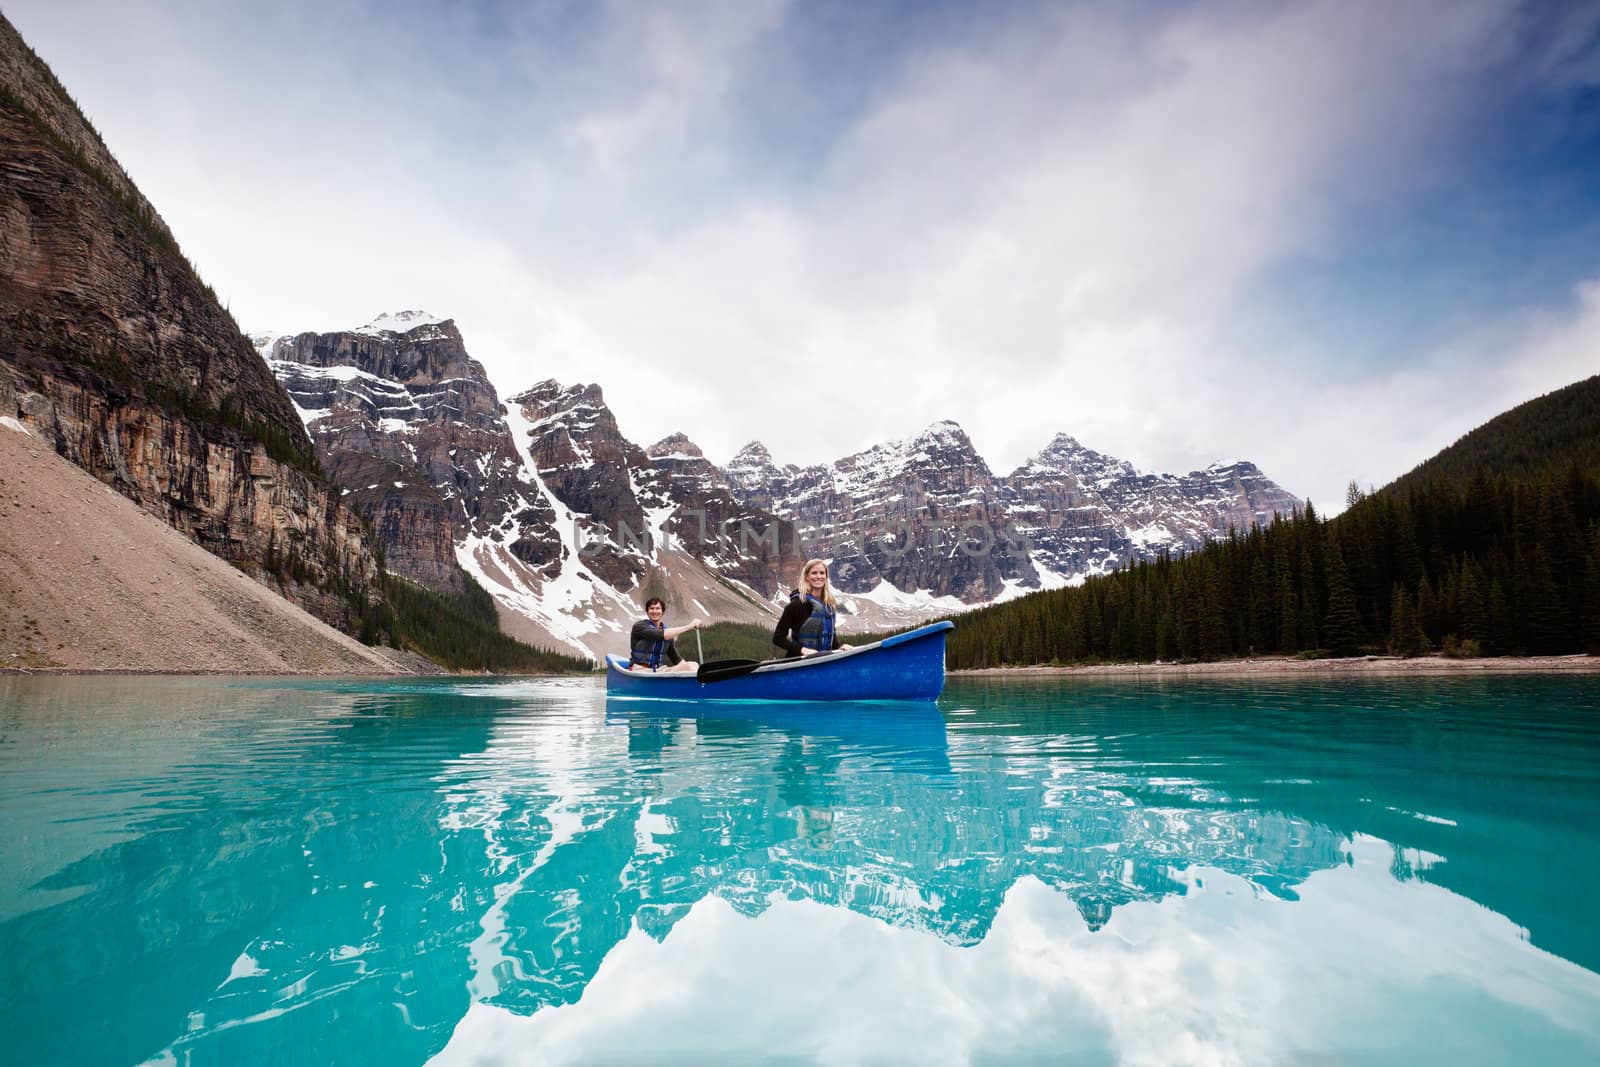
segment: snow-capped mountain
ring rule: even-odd
[[[1073,582],[1132,560],[1192,550],[1207,540],[1298,508],[1299,502],[1243,461],[1178,476],[1145,473],[1061,435],[1008,477],[995,476],[959,425],[944,420],[911,437],[881,444],[824,466],[781,465],[756,441],[719,468],[682,432],[642,449],[623,435],[598,385],[542,381],[502,403],[480,364],[470,358],[453,320],[405,310],[348,331],[257,336],[254,341],[305,421],[325,468],[379,533],[391,571],[439,590],[459,589],[468,573],[495,596],[505,631],[541,645],[598,654],[618,650],[646,595],[664,595],[678,617],[771,622],[805,557],[829,558],[853,629],[881,629]]]
[[[937,422],[915,437],[878,445],[825,466],[779,468],[758,442],[748,446],[735,458],[737,469],[725,476],[747,505],[759,501],[796,525],[808,556],[831,558],[835,582],[844,591],[867,594],[885,583],[898,593],[969,604],[993,600],[1032,574],[1026,553],[1007,529],[1007,513],[994,477],[964,431],[954,422]],[[771,476],[773,485],[762,484],[762,475]]]
[[[459,589],[468,573],[496,597],[504,630],[536,644],[595,655],[619,649],[619,636],[639,615],[639,602],[652,591],[670,593],[683,614],[747,620],[766,618],[780,578],[794,564],[758,540],[745,547],[713,533],[740,520],[759,529],[781,524],[772,515],[744,508],[669,448],[656,459],[622,436],[598,386],[542,382],[503,404],[479,363],[469,358],[453,321],[419,312],[400,312],[351,331],[258,336],[253,339],[305,421],[325,468],[377,530],[392,572],[441,591]]]
[[[1270,481],[1252,464],[1244,461],[1215,465],[1182,476],[1140,473],[1130,464],[1085,447],[1068,435],[1058,434],[1049,445],[1004,479],[1003,493],[1012,524],[1032,543],[1032,556],[1041,571],[1065,577],[1101,573],[1136,560],[1152,560],[1162,553],[1181,555],[1227,533],[1230,527],[1243,530],[1298,510],[1302,502]]]
[[[523,554],[538,555],[530,546],[549,543],[555,515],[538,496],[524,500],[521,463],[501,413],[499,400],[481,365],[469,358],[454,322],[407,311],[352,331],[259,337],[253,339],[304,420],[326,471],[377,530],[391,571],[437,589],[460,588],[455,545],[460,538],[504,530],[514,510],[519,531],[531,539]],[[379,325],[417,323],[404,333]]]
[[[1243,460],[1181,475],[1139,473],[1130,463],[1090,450],[1063,433],[1009,476],[996,478],[957,423],[937,422],[915,437],[879,445],[824,467],[779,466],[760,442],[749,443],[730,462],[724,478],[745,503],[764,506],[795,522],[808,554],[833,559],[836,581],[845,591],[930,600],[943,597],[967,606],[1061,585],[1135,561],[1191,552],[1207,541],[1296,510],[1301,503]]]

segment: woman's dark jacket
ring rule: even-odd
[[[811,603],[796,590],[792,590],[789,602],[780,617],[772,635],[772,642],[776,649],[789,658],[801,656],[803,646],[796,636],[799,629],[811,616],[813,609]],[[830,650],[837,650],[840,644],[836,628]]]

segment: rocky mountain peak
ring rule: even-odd
[[[653,460],[669,458],[692,460],[704,460],[704,453],[685,433],[676,432],[646,448],[647,455]]]
[[[1058,432],[1045,448],[1031,458],[1010,477],[1015,478],[1034,476],[1067,475],[1075,477],[1090,485],[1108,479],[1138,478],[1141,473],[1130,463],[1104,454],[1085,446],[1068,434]]]
[[[525,407],[535,422],[558,416],[574,431],[587,432],[598,428],[610,433],[618,432],[615,419],[605,402],[602,389],[598,384],[573,383],[565,386],[554,379],[547,379],[510,398],[510,402]]]
[[[833,466],[834,480],[839,491],[854,494],[864,490],[879,491],[891,480],[909,476],[924,484],[924,488],[933,492],[965,490],[978,483],[988,484],[993,474],[959,424],[947,420],[934,423],[915,436],[885,443],[840,460]]]
[[[421,310],[405,310],[392,313],[384,312],[369,322],[350,332],[376,336],[386,334],[404,335],[425,327],[434,327],[442,331],[455,331],[453,320],[431,314]]]
[[[727,467],[758,466],[767,466],[774,465],[770,452],[763,443],[758,440],[753,440],[741,448],[728,463]]]
[[[1101,573],[1135,560],[1153,560],[1163,553],[1183,554],[1227,533],[1229,528],[1244,529],[1295,509],[1297,501],[1245,461],[1218,464],[1184,475],[1142,473],[1130,463],[1091,449],[1066,434],[1057,434],[1048,446],[1002,481],[1003,494],[1015,525],[1031,540],[1033,560],[1058,576]]]
[[[952,420],[939,420],[932,423],[918,436],[918,440],[925,439],[954,442],[966,440],[967,436],[960,424]]]
[[[778,502],[784,500],[789,492],[791,479],[799,472],[799,468],[791,466],[781,467],[774,462],[767,448],[760,441],[752,441],[741,449],[722,470],[723,478],[741,502],[747,506],[776,512]]]
[[[731,483],[746,484],[753,489],[759,484],[770,485],[774,481],[788,478],[799,472],[801,468],[791,464],[779,465],[773,459],[768,449],[760,441],[752,441],[735,454],[723,468],[723,472]]]
[[[368,518],[384,543],[389,564],[395,572],[435,589],[458,589],[461,578],[454,543],[467,536],[482,537],[517,526],[519,535],[554,516],[528,516],[508,525],[508,514],[521,511],[521,463],[504,420],[499,399],[482,366],[470,357],[452,320],[415,311],[384,314],[358,330],[251,338],[303,417],[325,469],[345,490],[345,501]]]

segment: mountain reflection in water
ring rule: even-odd
[[[1569,887],[1594,881],[1600,801],[1596,694],[1565,678],[1338,686],[953,683],[940,704],[706,705],[607,700],[590,680],[396,683],[57,678],[0,682],[0,1015],[20,1062],[296,1059],[312,1048],[339,1062],[618,1062],[647,1047],[654,1063],[713,1059],[1256,1062],[1335,1050],[1404,1062],[1488,1059],[1514,1047],[1559,1063],[1600,1049],[1595,927]]]

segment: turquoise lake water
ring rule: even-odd
[[[1600,881],[1600,679],[1551,677],[1322,682],[955,681],[934,705],[700,706],[611,701],[594,679],[406,682],[14,677],[0,680],[0,1028],[7,1062],[22,1064],[1147,1063],[1591,1064],[1600,1061],[1600,925],[1589,895]]]

